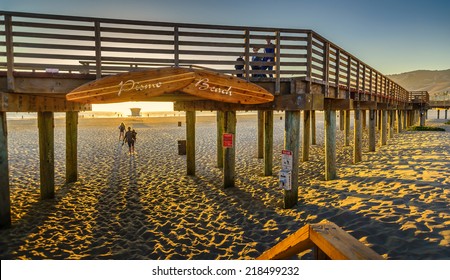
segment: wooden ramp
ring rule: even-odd
[[[381,256],[333,223],[326,221],[320,223],[311,225],[306,225],[262,254],[256,259],[263,260],[290,259],[293,256],[309,249],[316,248],[316,259],[351,260],[383,260]]]

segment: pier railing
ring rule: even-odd
[[[411,91],[409,97],[410,95],[410,99],[409,102],[416,103],[429,103],[430,101],[430,97],[428,92],[426,91]]]
[[[94,74],[98,77],[131,70],[165,66],[188,66],[195,65],[234,75],[241,74],[248,80],[273,80],[278,84],[282,78],[303,77],[319,81],[325,85],[325,97],[338,98],[337,93],[329,94],[328,87],[333,86],[346,91],[346,97],[358,100],[375,100],[387,103],[409,102],[411,100],[408,91],[365,63],[338,46],[311,30],[297,29],[210,25],[112,19],[51,15],[0,11],[0,71],[7,71],[8,81],[13,80],[15,72],[36,72]],[[267,54],[262,51],[267,46],[266,39],[272,39],[274,54]],[[252,61],[253,56],[259,57],[262,61]],[[261,48],[257,54],[253,53],[253,48]],[[235,61],[239,56],[243,58],[243,62]]]
[[[311,225],[306,225],[265,252],[256,259],[263,260],[270,260],[291,259],[296,255],[305,251],[312,249],[314,250],[314,259],[321,259],[356,260],[380,260],[384,258],[359,241],[332,222],[324,221],[320,223]]]

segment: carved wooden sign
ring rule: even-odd
[[[97,80],[83,85],[75,89],[66,95],[66,100],[85,103],[108,103],[132,101],[151,101],[155,97],[165,93],[178,92],[182,92],[202,98],[223,102],[231,103],[250,104],[258,104],[273,101],[274,98],[272,94],[263,88],[257,85],[235,77],[210,71],[188,68],[172,67],[162,68],[123,73],[103,78]]]

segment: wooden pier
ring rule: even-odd
[[[336,179],[336,115],[338,110],[345,122],[339,126],[344,129],[347,146],[352,134],[350,130],[350,111],[354,111],[354,163],[362,160],[362,129],[368,114],[369,150],[374,152],[377,118],[380,130],[381,145],[386,145],[388,137],[392,137],[395,123],[397,133],[416,123],[425,123],[424,115],[429,106],[428,92],[410,92],[348,52],[311,30],[297,29],[189,24],[21,13],[0,11],[0,55],[7,60],[0,60],[0,226],[10,226],[10,210],[6,112],[38,112],[41,171],[41,199],[53,198],[54,193],[53,112],[67,112],[66,149],[67,182],[77,181],[77,112],[91,110],[91,104],[68,101],[66,95],[81,85],[119,73],[171,67],[182,69],[200,69],[230,76],[241,77],[242,81],[261,87],[273,95],[273,101],[257,104],[232,103],[204,98],[176,90],[152,97],[133,96],[132,101],[172,101],[176,111],[186,111],[187,133],[187,174],[195,176],[195,123],[196,111],[217,111],[217,166],[223,169],[223,188],[235,187],[235,147],[222,147],[222,134],[236,136],[236,111],[258,111],[258,146],[257,157],[264,157],[264,175],[273,176],[273,111],[285,111],[285,149],[293,152],[292,188],[284,191],[284,208],[292,208],[298,201],[298,160],[309,160],[309,146],[315,143],[315,111],[325,111],[325,180]],[[252,54],[253,47],[266,48],[266,39],[272,39],[274,52]],[[300,156],[300,111],[304,114],[303,148]],[[269,57],[273,59],[252,62],[252,55],[262,58]],[[235,61],[241,55],[244,61]]]

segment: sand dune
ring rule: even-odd
[[[39,201],[39,173],[37,124],[35,120],[8,121],[13,228],[0,231],[1,259],[252,259],[307,223],[315,223],[327,218],[388,259],[450,259],[450,127],[446,126],[447,132],[403,132],[373,153],[367,152],[367,130],[365,136],[363,163],[351,164],[352,147],[343,147],[343,132],[337,131],[338,180],[323,181],[323,117],[318,113],[317,146],[311,147],[311,161],[299,163],[299,203],[294,209],[281,209],[282,194],[276,176],[262,177],[263,161],[256,158],[256,137],[257,125],[255,116],[239,116],[237,126],[236,189],[222,189],[222,171],[216,168],[216,127],[214,117],[198,117],[196,132],[197,177],[185,176],[185,156],[177,155],[177,140],[185,139],[185,127],[176,126],[183,118],[101,119],[80,119],[79,134],[79,182],[64,185],[65,167],[65,133],[64,120],[55,120],[56,199],[47,201]],[[129,156],[126,147],[118,142],[118,124],[122,121],[138,130],[137,155]],[[284,122],[277,114],[274,119],[274,175],[279,171],[283,144]],[[431,124],[444,126],[442,119]]]

